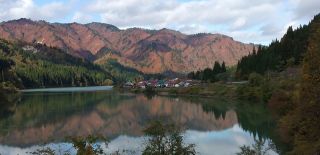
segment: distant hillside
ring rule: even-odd
[[[74,86],[104,85],[107,79],[112,80],[114,79],[108,72],[96,65],[84,59],[74,57],[56,48],[51,48],[43,45],[35,44],[11,43],[0,39],[0,73],[1,71],[0,82],[3,84],[8,85],[12,84],[16,87],[23,88],[53,87]]]
[[[40,43],[48,46],[55,47],[62,49],[70,54],[90,60],[100,64],[104,64],[110,59],[116,59],[122,65],[134,68],[144,73],[149,73],[176,72],[185,73],[213,66],[215,61],[224,62],[228,65],[235,65],[240,58],[249,54],[253,50],[254,44],[245,44],[234,40],[230,37],[219,34],[204,34],[188,35],[175,31],[167,29],[155,30],[149,30],[134,28],[122,30],[112,25],[100,23],[79,24],[75,23],[64,24],[56,23],[50,23],[43,21],[34,21],[26,19],[20,19],[1,23],[0,26],[0,37],[7,40],[15,41],[19,40],[29,43]]]

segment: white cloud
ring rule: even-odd
[[[61,18],[63,18],[67,11],[68,11],[68,7],[66,7],[64,3],[60,2],[51,2],[41,6],[36,5],[33,0],[11,0],[9,1],[1,2],[0,8],[0,12],[2,12],[0,15],[0,20],[3,21],[14,19],[23,18],[29,18],[37,20],[53,20]]]
[[[85,14],[81,12],[75,12],[72,18],[72,21],[84,24],[88,23],[92,21],[92,16],[88,14]]]
[[[271,40],[281,37],[285,31],[288,24],[293,24],[294,28],[302,24],[306,24],[316,14],[320,12],[320,0],[285,0],[281,1],[277,0],[185,0],[167,0],[163,1],[155,0],[94,0],[90,1],[72,0],[65,2],[52,0],[42,5],[38,5],[32,0],[14,0],[10,1],[4,0],[0,0],[0,20],[2,21],[24,17],[35,19],[42,19],[52,21],[61,21],[64,17],[64,21],[85,23],[93,21],[109,23],[122,28],[135,27],[139,27],[155,29],[168,28],[179,30],[185,33],[201,33],[199,32],[223,33],[229,35],[237,40],[244,42],[251,42],[268,44]],[[65,19],[67,15],[71,19]]]
[[[246,24],[247,20],[246,18],[242,17],[239,18],[234,22],[232,27],[234,27],[231,29],[237,29],[241,28]]]
[[[157,29],[165,27],[179,30],[186,33],[215,32],[229,34],[236,39],[244,42],[267,43],[279,35],[282,30],[283,25],[290,19],[284,20],[288,14],[283,12],[285,8],[284,4],[276,0],[261,0],[263,1],[247,0],[238,1],[230,0],[198,0],[179,2],[175,0],[158,1],[156,0],[111,0],[107,1],[99,0],[95,0],[86,9],[86,11],[100,14],[101,20],[107,23],[113,24],[121,28],[125,28],[134,26]],[[274,35],[262,36],[267,31],[255,28],[258,26],[263,27],[267,25],[275,25],[273,28]]]
[[[191,24],[189,25],[181,25],[177,26],[177,30],[183,32],[187,34],[195,34],[201,32],[206,32],[207,30],[206,26],[202,25],[195,24]]]
[[[320,13],[320,1],[318,0],[291,0],[291,2],[294,6],[294,7],[293,11],[295,15],[295,19],[302,19],[309,18],[315,15],[315,14]]]

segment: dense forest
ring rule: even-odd
[[[244,57],[238,62],[237,67],[237,72],[236,77],[242,79],[248,79],[249,74],[254,72],[262,74],[268,71],[281,71],[288,67],[301,64],[304,55],[307,48],[307,44],[308,38],[311,32],[310,29],[310,24],[308,25],[300,26],[294,31],[291,25],[287,30],[286,34],[284,35],[280,41],[278,40],[273,41],[269,46],[259,46],[258,49],[254,49],[250,55]],[[319,17],[316,16],[314,20],[310,23],[317,21]]]
[[[218,81],[219,79],[218,75],[227,71],[226,68],[225,62],[223,62],[220,66],[220,63],[216,61],[214,64],[213,68],[206,68],[206,69],[188,73],[187,77],[191,79],[195,79],[198,80],[214,82]]]
[[[128,67],[124,66],[121,64],[115,59],[108,59],[105,63],[100,65],[100,66],[111,74],[115,79],[117,84],[122,84],[129,81],[138,81],[146,79],[161,79],[172,76],[183,76],[176,73],[167,72],[156,74],[146,74],[133,68]]]
[[[18,42],[16,43],[12,43],[5,40],[0,40],[0,77],[1,87],[31,88],[50,87],[88,86],[93,85],[102,85],[121,84],[130,81],[137,81],[145,79],[160,79],[172,75],[176,76],[178,74],[170,72],[161,74],[145,74],[135,69],[123,66],[115,60],[111,59],[106,61],[104,64],[98,65],[81,58],[75,57],[60,49],[39,44],[30,44]]]
[[[308,25],[302,26],[294,30],[290,26],[287,32],[280,41],[274,41],[267,47],[260,47],[250,55],[243,58],[239,61],[237,68],[236,76],[241,79],[248,79],[248,84],[242,86],[238,88],[238,96],[243,99],[248,100],[252,100],[265,105],[271,110],[277,123],[277,128],[276,130],[280,137],[281,141],[285,146],[282,150],[281,154],[320,154],[320,112],[320,49],[320,13],[314,17],[314,18]]]
[[[110,83],[109,81],[115,80],[110,74],[99,66],[83,59],[72,56],[59,49],[37,44],[29,45],[21,43],[11,43],[4,40],[0,40],[0,69],[1,73],[0,80],[2,84],[8,86],[10,85],[19,88],[27,88],[50,87],[77,86],[102,85]]]
[[[282,133],[287,133],[286,140],[293,141],[293,145],[292,154],[319,154],[320,152],[320,111],[320,60],[320,14],[315,17],[315,19],[310,23],[309,27],[310,35],[308,39],[308,44],[302,66],[302,76],[301,85],[299,89],[299,96],[292,96],[291,101],[295,102],[293,108],[281,118],[280,124]],[[298,98],[297,101],[293,99]]]

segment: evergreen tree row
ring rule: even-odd
[[[215,61],[214,65],[212,69],[210,68],[206,68],[206,69],[194,72],[190,72],[187,76],[189,77],[187,78],[193,79],[205,81],[209,81],[213,82],[217,81],[216,75],[226,72],[226,68],[225,63],[224,61],[220,66],[220,63],[216,61]]]
[[[311,33],[310,30],[310,24],[316,22],[320,20],[320,15],[318,15],[307,25],[301,26],[294,30],[291,26],[288,28],[286,33],[280,41],[278,40],[273,41],[270,45],[266,47],[264,46],[260,46],[256,49],[249,55],[244,57],[238,62],[236,76],[241,79],[247,79],[249,74],[254,72],[262,74],[269,70],[280,71],[284,69],[289,66],[297,65],[301,64],[304,55],[307,48],[308,43],[308,39]]]

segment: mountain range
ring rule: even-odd
[[[228,65],[235,65],[241,57],[248,55],[252,51],[255,46],[254,44],[247,44],[236,41],[232,38],[221,34],[215,34],[203,33],[191,35],[184,34],[180,32],[168,29],[150,30],[138,28],[120,29],[113,25],[95,22],[86,24],[72,23],[63,24],[59,23],[51,23],[44,21],[35,21],[25,18],[4,22],[0,23],[0,38],[11,41],[16,42],[36,43],[45,45],[51,47],[59,48],[71,55],[87,59],[97,64],[104,64],[110,60],[117,60],[121,65],[135,69],[144,73],[160,73],[168,71],[185,73],[213,66],[215,61],[224,62]]]

